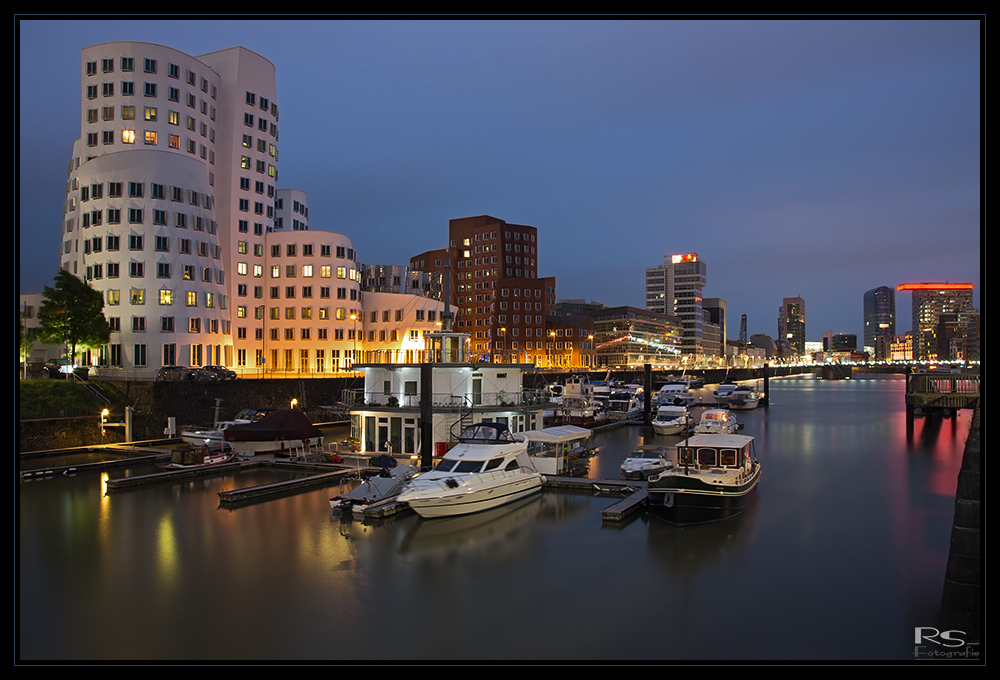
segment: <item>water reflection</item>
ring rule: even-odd
[[[910,659],[914,625],[930,625],[940,601],[957,474],[970,414],[939,420],[917,418],[908,442],[900,380],[822,381],[791,379],[771,381],[772,408],[738,414],[744,433],[755,437],[764,472],[755,502],[733,520],[694,527],[674,527],[638,512],[623,523],[605,523],[600,513],[619,497],[555,490],[474,516],[426,520],[407,513],[373,524],[331,514],[328,498],[336,489],[322,489],[238,507],[219,507],[218,492],[288,478],[275,469],[225,474],[105,495],[106,479],[138,470],[39,479],[18,485],[19,653],[23,659],[318,660],[470,659],[674,660],[775,659]],[[624,427],[594,435],[602,453],[590,460],[591,477],[620,478],[619,465],[638,442],[676,444],[641,427]]]

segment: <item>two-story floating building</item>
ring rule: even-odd
[[[452,332],[446,321],[446,330],[425,334],[424,363],[359,364],[355,368],[364,372],[364,389],[348,395],[352,417],[352,435],[360,440],[363,452],[419,457],[421,466],[430,466],[433,456],[439,457],[451,447],[464,426],[481,422],[498,422],[506,424],[514,434],[543,428],[542,410],[548,401],[544,390],[523,389],[522,381],[525,371],[534,369],[533,364],[501,364],[470,361],[470,335]]]

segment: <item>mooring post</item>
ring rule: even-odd
[[[765,408],[769,406],[769,367],[768,363],[764,363],[763,368],[763,385],[764,396],[762,401]]]
[[[644,398],[643,402],[644,418],[644,425],[651,425],[652,382],[651,381],[651,364],[644,364]]]
[[[432,466],[433,443],[433,365],[429,363],[423,363],[420,367],[420,448],[421,452],[420,465],[422,469],[428,469]]]

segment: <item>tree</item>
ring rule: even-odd
[[[69,356],[71,362],[75,359],[77,348],[97,348],[109,343],[111,330],[103,314],[103,295],[87,283],[65,270],[59,270],[54,280],[55,288],[45,287],[43,293],[44,298],[38,313],[40,325],[39,337],[43,343],[57,345],[65,343],[71,350]]]

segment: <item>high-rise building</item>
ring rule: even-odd
[[[707,282],[707,264],[699,259],[696,253],[674,255],[664,259],[664,265],[646,269],[646,310],[679,318],[683,326],[683,333],[681,351],[684,355],[700,358],[705,355],[705,351],[702,325],[704,317],[702,292]]]
[[[912,291],[912,312],[913,360],[933,360],[946,357],[938,357],[938,346],[936,335],[939,317],[943,314],[953,314],[967,317],[973,310],[973,283],[949,283],[908,283],[897,286],[896,291]]]
[[[806,315],[804,300],[799,297],[783,298],[782,306],[779,310],[778,325],[778,351],[786,356],[795,357],[802,356],[806,350],[806,335],[805,331]]]
[[[895,294],[894,289],[884,286],[868,290],[864,295],[864,326],[863,347],[877,360],[888,359],[891,344],[891,340],[895,335]]]

